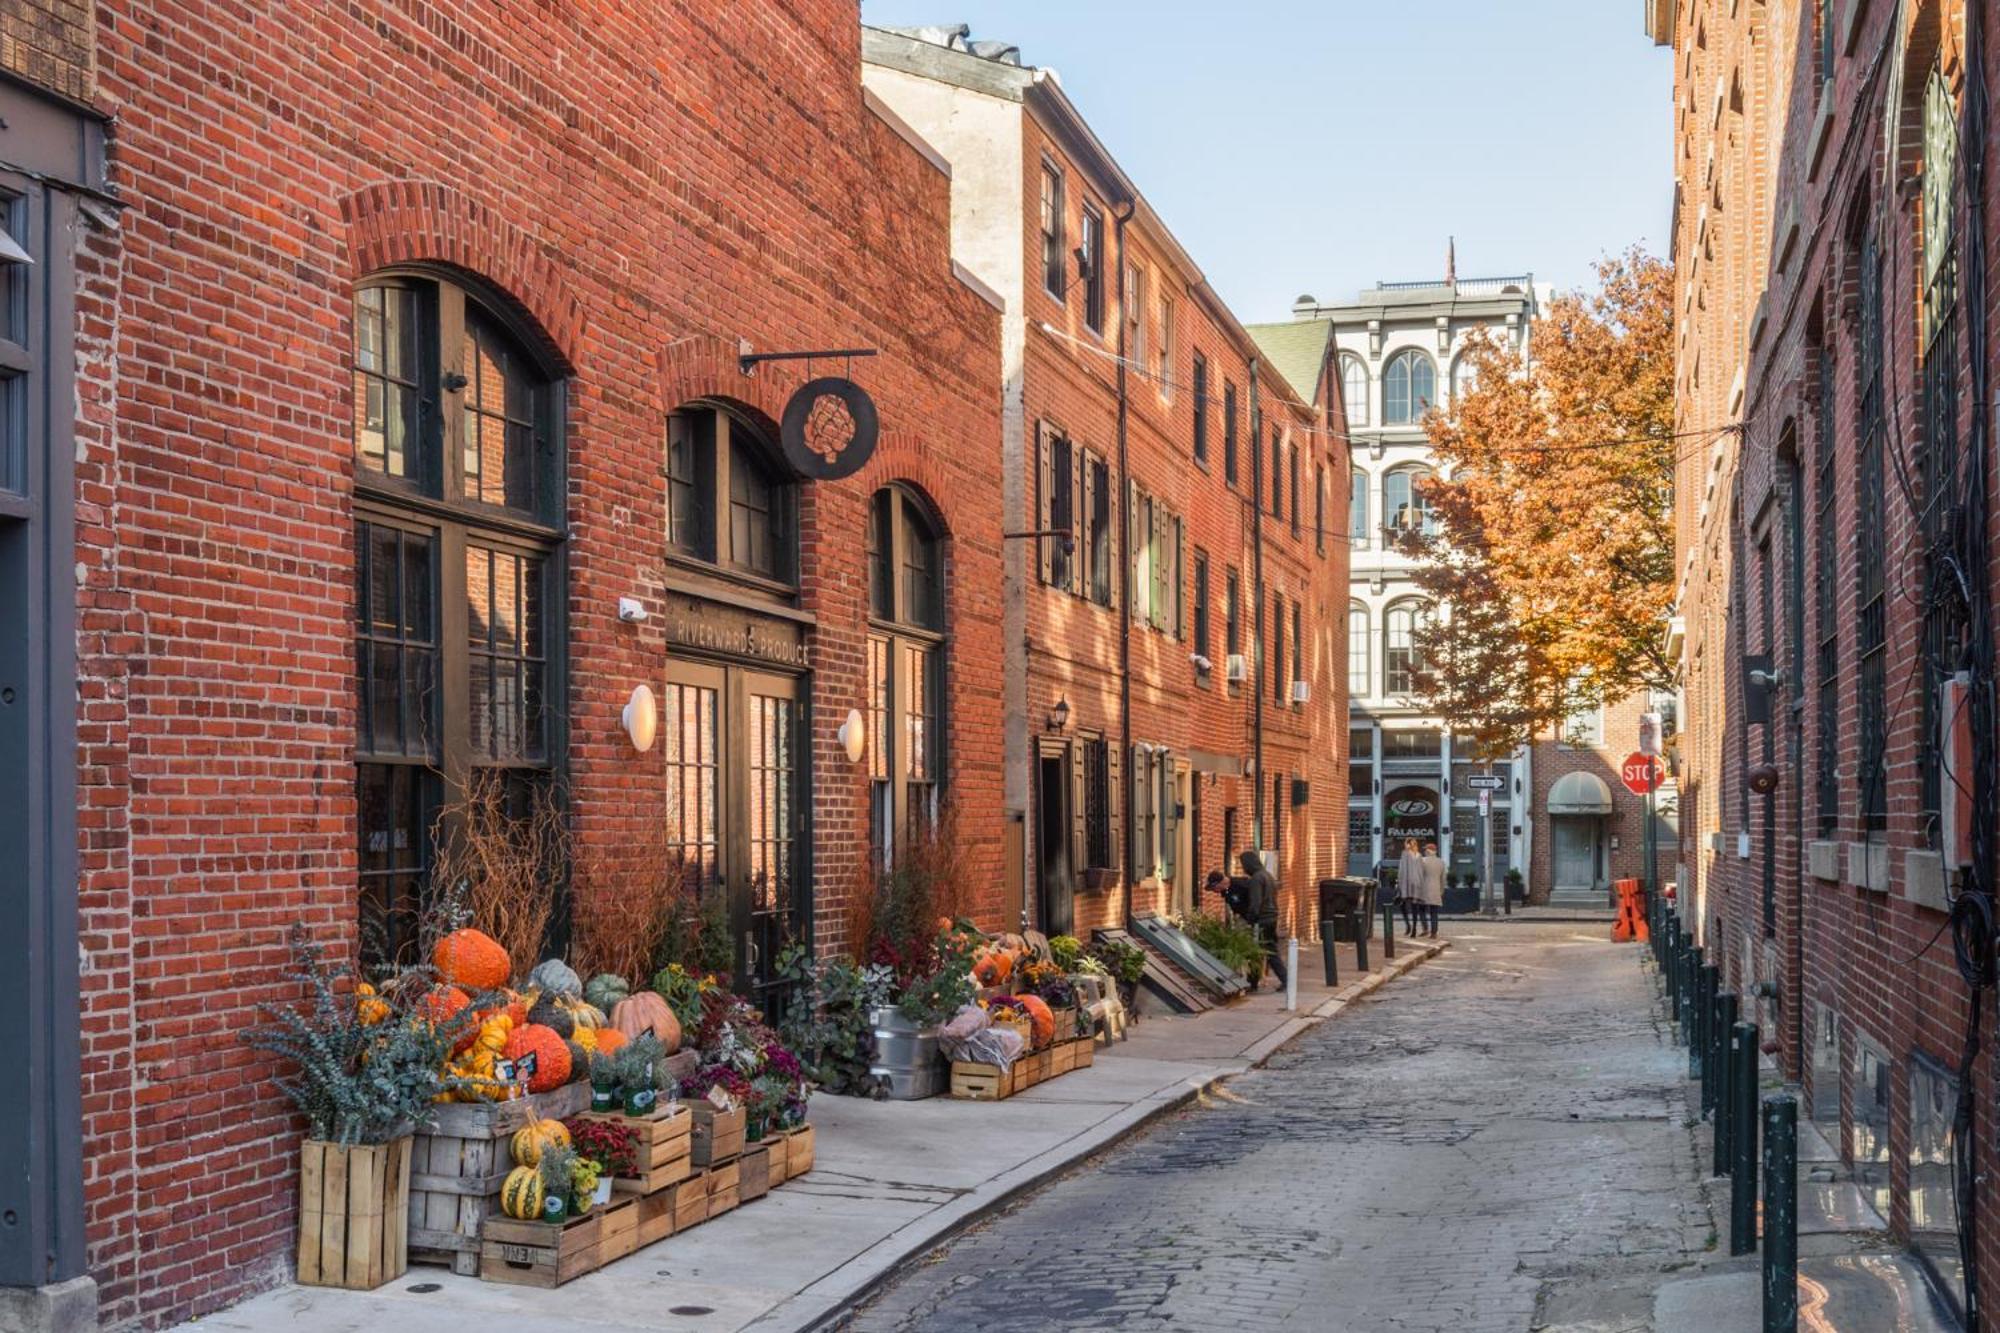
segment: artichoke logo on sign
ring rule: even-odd
[[[1384,830],[1390,858],[1398,854],[1404,841],[1413,838],[1422,843],[1435,840],[1439,835],[1439,801],[1437,793],[1429,787],[1410,785],[1395,788],[1386,793],[1384,799]]]
[[[1389,813],[1395,818],[1418,818],[1432,814],[1435,809],[1434,803],[1426,799],[1412,798],[1395,801],[1389,806]]]
[[[859,385],[841,376],[822,376],[804,383],[789,399],[781,421],[780,442],[788,462],[802,479],[815,480],[840,480],[852,475],[868,462],[877,444],[880,423],[874,401]]]

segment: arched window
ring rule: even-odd
[[[672,557],[746,580],[789,588],[796,583],[797,534],[795,488],[762,428],[744,416],[714,403],[698,402],[681,407],[669,416],[667,446],[667,543]]]
[[[354,292],[352,423],[355,456],[357,733],[355,742],[363,956],[372,961],[409,956],[432,864],[431,829],[441,801],[479,798],[517,817],[553,798],[558,702],[563,696],[563,603],[554,573],[563,520],[563,386],[555,370],[501,306],[472,287],[412,270],[370,278]]]
[[[1385,525],[1400,531],[1420,530],[1425,536],[1435,536],[1438,530],[1437,521],[1421,484],[1432,476],[1431,471],[1418,465],[1394,469],[1384,477],[1383,521]]]
[[[1436,402],[1436,368],[1430,357],[1418,349],[1410,348],[1396,354],[1389,362],[1384,373],[1384,398],[1383,421],[1384,425],[1406,425],[1418,422],[1425,411]]]
[[[1366,697],[1370,689],[1370,671],[1371,653],[1369,612],[1364,603],[1350,602],[1348,614],[1348,687],[1351,700]]]
[[[900,840],[927,832],[936,825],[943,753],[941,725],[945,650],[945,595],[943,545],[940,529],[922,498],[901,485],[878,489],[871,501],[868,536],[870,576],[869,701],[868,745],[871,783],[871,847],[887,866]]]
[[[1348,521],[1348,532],[1351,545],[1357,548],[1363,548],[1369,545],[1369,474],[1358,468],[1354,468],[1351,475],[1350,506]]]
[[[1417,599],[1404,599],[1387,608],[1384,619],[1384,695],[1405,696],[1414,693],[1421,662],[1416,643],[1416,629],[1427,613],[1425,604]]]
[[[1452,374],[1452,390],[1454,406],[1461,403],[1463,399],[1474,391],[1477,385],[1477,368],[1471,355],[1461,355],[1454,364]]]
[[[1367,368],[1358,356],[1344,355],[1340,358],[1343,398],[1347,412],[1347,421],[1350,428],[1366,426],[1369,422],[1369,389]]]

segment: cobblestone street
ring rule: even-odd
[[[1607,944],[1595,925],[1448,925],[1454,948],[1385,992],[1308,1033],[1269,1062],[935,1252],[853,1318],[855,1333],[981,1329],[1146,1330],[1423,1330],[1598,1333],[1647,1327],[1653,1288],[1711,1242],[1681,1090],[1681,1062],[1658,1025],[1636,949]]]

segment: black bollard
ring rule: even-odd
[[[1357,966],[1359,971],[1365,974],[1369,969],[1369,915],[1358,908],[1350,916],[1351,932],[1354,937],[1357,954]]]
[[[1734,1161],[1732,1143],[1734,1126],[1730,1116],[1734,1105],[1730,1091],[1734,1065],[1729,1056],[1738,1007],[1738,998],[1734,992],[1723,992],[1716,996],[1713,1018],[1717,1046],[1713,1047],[1705,1064],[1709,1071],[1704,1090],[1712,1110],[1713,1175],[1720,1177],[1731,1173]]]
[[[1701,1110],[1704,1117],[1713,1110],[1712,1094],[1714,1066],[1710,1058],[1714,1030],[1713,1019],[1719,979],[1717,966],[1701,960],[1703,956],[1698,950],[1696,972],[1694,980],[1695,1024],[1691,1036],[1690,1066],[1693,1075],[1701,1080]]]
[[[1322,926],[1322,942],[1325,983],[1328,988],[1338,987],[1338,973],[1336,957],[1336,943],[1330,922]]]
[[[1731,1208],[1730,1253],[1737,1256],[1751,1252],[1757,1245],[1756,1204],[1757,1200],[1758,1092],[1759,1027],[1755,1023],[1745,1021],[1732,1023],[1728,1082],[1730,1105],[1724,1118],[1730,1125],[1731,1172]]]
[[[1792,1095],[1779,1092],[1763,1099],[1763,1202],[1765,1225],[1762,1271],[1763,1280],[1762,1323],[1763,1333],[1797,1333],[1798,1317],[1796,1181],[1797,1159],[1797,1102]]]
[[[1395,954],[1394,906],[1385,904],[1383,908],[1383,954],[1385,962],[1394,960]]]
[[[1665,968],[1665,983],[1668,993],[1671,1015],[1678,1037],[1681,1018],[1681,976],[1684,950],[1677,916],[1670,917],[1667,962]]]

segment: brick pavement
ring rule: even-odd
[[[853,1333],[952,1329],[1401,1331],[1640,1328],[1663,1274],[1702,1256],[1712,1233],[1680,1090],[1680,1062],[1657,1025],[1645,975],[1630,952],[1576,926],[1492,926],[1454,924],[1454,951],[1301,1040],[1207,1100],[1164,1121],[930,1256],[851,1319]]]

